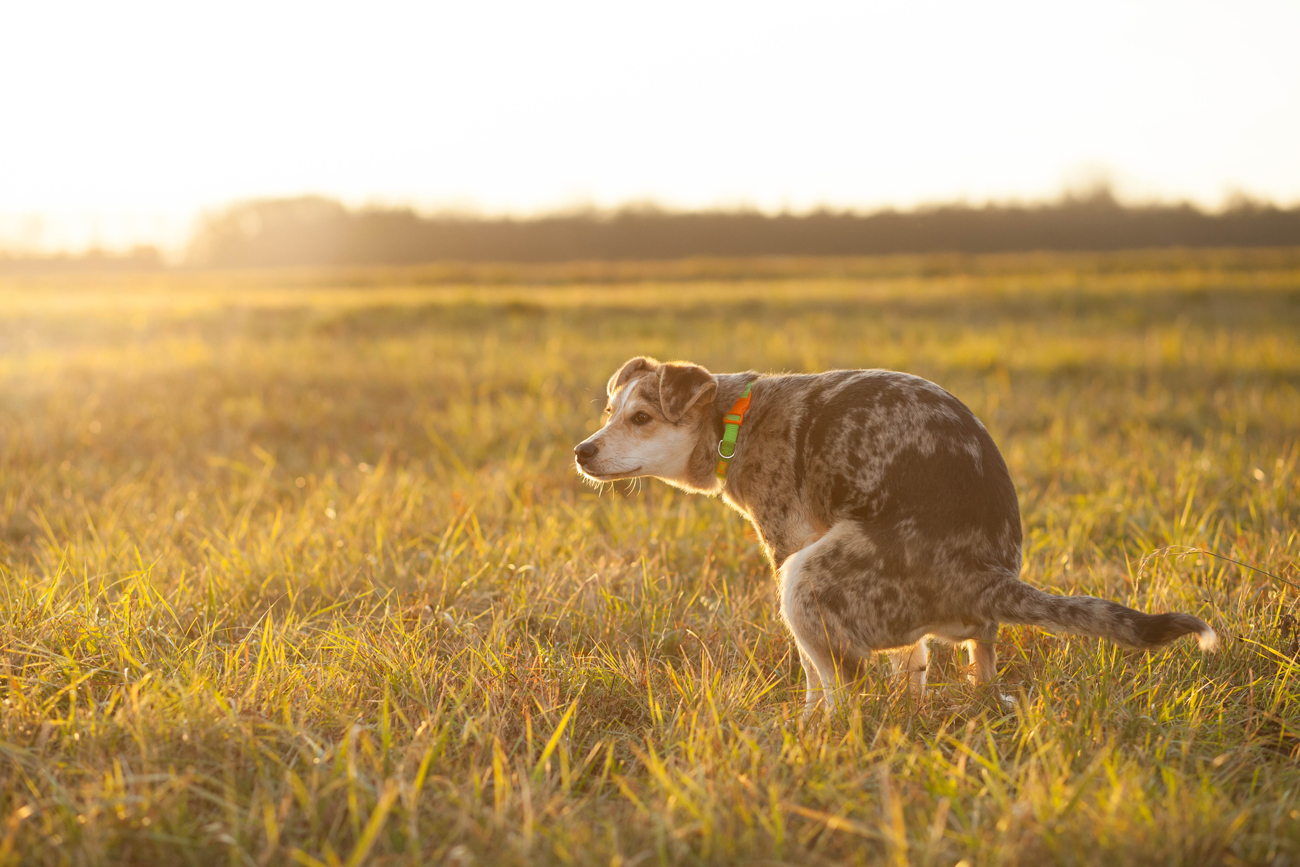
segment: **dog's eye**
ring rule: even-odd
[[[639,426],[644,425],[651,421],[651,416],[645,412],[642,411],[635,414],[631,419],[632,423]]]

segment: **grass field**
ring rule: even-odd
[[[0,278],[0,862],[31,864],[918,864],[1300,864],[1300,368],[1300,251],[603,266]],[[775,587],[753,533],[718,501],[683,495],[656,481],[595,491],[574,475],[570,448],[598,425],[606,377],[629,355],[692,359],[718,371],[894,367],[935,379],[971,406],[1003,449],[1019,492],[1026,534],[1025,580],[1051,590],[1107,596],[1145,610],[1185,610],[1206,618],[1225,640],[1220,653],[1203,657],[1189,640],[1152,656],[1015,627],[1000,633],[1001,684],[1018,702],[1009,709],[967,686],[956,654],[935,652],[928,697],[916,704],[882,665],[842,716],[800,723],[801,671],[776,609]],[[1201,547],[1270,572],[1273,578],[1211,556],[1144,556],[1169,546]]]

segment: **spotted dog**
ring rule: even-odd
[[[798,647],[807,685],[807,711],[821,702],[834,709],[836,685],[854,679],[871,652],[888,651],[895,671],[907,671],[915,693],[925,690],[928,638],[966,645],[973,667],[972,682],[988,683],[996,674],[995,644],[1000,623],[1027,624],[1065,633],[1106,638],[1135,648],[1151,648],[1195,632],[1204,651],[1214,649],[1217,635],[1201,618],[1181,613],[1149,615],[1097,597],[1051,595],[1020,581],[1022,534],[1017,495],[1002,456],[983,425],[962,402],[940,387],[917,376],[885,370],[845,370],[809,375],[712,374],[700,365],[630,359],[609,379],[605,426],[574,449],[579,472],[599,483],[651,475],[687,491],[718,495],[752,522],[779,579],[781,611]]]

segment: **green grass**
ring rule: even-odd
[[[503,268],[5,278],[0,296],[0,862],[31,864],[655,864],[659,863],[1294,864],[1300,859],[1300,660],[1287,618],[1300,615],[1297,588],[1210,556],[1142,558],[1165,545],[1201,546],[1300,585],[1300,252],[1228,253]],[[606,377],[629,355],[692,359],[718,371],[890,366],[933,378],[972,406],[1002,447],[1020,494],[1026,532],[1025,579],[1045,589],[1107,596],[1145,610],[1184,610],[1207,618],[1225,640],[1220,653],[1203,657],[1189,641],[1150,656],[1026,629],[1002,629],[1000,679],[1019,702],[1008,710],[966,685],[955,654],[935,652],[928,698],[916,704],[882,664],[839,718],[801,723],[802,676],[776,609],[775,588],[753,533],[718,501],[682,495],[657,482],[593,491],[572,473],[570,448],[598,424]]]

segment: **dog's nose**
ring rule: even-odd
[[[591,442],[582,442],[573,449],[578,462],[583,465],[598,453],[598,446]]]

